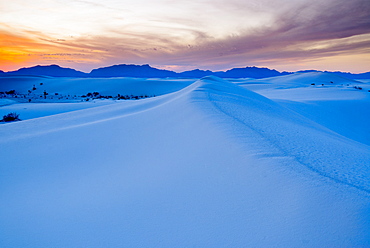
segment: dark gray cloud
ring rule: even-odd
[[[176,54],[180,60],[185,58],[189,62],[196,59],[204,61],[210,61],[220,59],[234,60],[239,62],[243,59],[246,63],[251,60],[266,59],[302,58],[316,56],[327,56],[339,54],[362,52],[369,49],[369,42],[362,39],[356,39],[356,36],[370,34],[370,1],[364,0],[357,0],[351,1],[337,0],[316,6],[305,3],[286,10],[275,17],[273,25],[252,30],[247,30],[244,34],[233,36],[218,40],[208,40],[195,46],[191,49],[180,51]],[[317,43],[323,43],[322,48],[312,46]],[[352,37],[350,41],[344,39]]]

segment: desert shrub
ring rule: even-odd
[[[4,92],[9,95],[14,95],[15,94],[15,90],[12,90]]]
[[[4,115],[2,120],[0,120],[1,122],[5,122],[20,121],[19,116],[20,115],[14,112],[13,112],[11,113],[10,113],[6,115]]]

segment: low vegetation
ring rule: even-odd
[[[151,96],[144,94],[146,95],[123,95],[119,94],[116,96],[104,96],[97,92],[92,92],[94,93],[88,93],[85,95],[80,96],[83,98],[87,98],[84,100],[89,101],[89,98],[94,99],[106,99],[123,100],[137,100],[151,97],[155,97],[155,95],[151,95]]]
[[[10,113],[6,115],[4,115],[2,120],[0,120],[0,122],[8,122],[19,121],[22,119],[19,119],[19,114],[18,114],[14,112]]]

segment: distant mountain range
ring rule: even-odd
[[[25,75],[42,76],[63,77],[85,77],[89,74],[83,72],[68,68],[63,68],[57,65],[42,66],[38,65],[37,66],[26,68],[22,68],[18,70],[9,72],[6,72],[5,75]]]
[[[15,75],[45,76],[58,77],[69,77],[92,78],[123,77],[163,78],[169,77],[178,78],[201,78],[205,76],[213,75],[222,78],[255,78],[257,79],[291,74],[293,72],[281,72],[272,69],[255,67],[235,68],[225,71],[219,71],[215,72],[208,70],[199,70],[199,69],[178,73],[173,71],[154,68],[149,65],[131,65],[122,64],[105,67],[92,70],[90,73],[86,73],[69,68],[64,68],[57,65],[42,66],[38,65],[33,67],[19,69],[19,70],[7,72],[0,71],[0,76]],[[355,74],[344,72],[326,72],[352,79],[370,79],[370,72]],[[305,71],[299,71],[300,73],[313,72],[320,72],[315,70],[309,70]]]
[[[347,72],[342,72],[338,71],[332,72],[328,71],[324,71],[324,72],[337,75],[340,76],[350,79],[370,79],[370,72],[368,72],[356,74],[351,73]],[[314,70],[306,70],[302,71],[296,71],[300,73],[315,72],[320,72],[322,71]]]

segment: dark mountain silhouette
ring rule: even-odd
[[[296,72],[301,73],[305,73],[316,72],[320,72],[322,71],[314,70],[301,70]]]
[[[212,75],[223,78],[263,78],[279,76],[290,74],[293,72],[280,72],[274,69],[254,67],[235,68],[225,71],[219,71],[215,72],[208,70],[201,70],[197,69],[178,73],[168,70],[163,70],[152,67],[149,65],[131,65],[121,64],[95,69],[88,73],[86,73],[69,68],[64,68],[57,65],[41,66],[40,65],[27,68],[22,68],[16,71],[6,72],[0,71],[0,76],[17,75],[43,76],[60,77],[87,77],[96,78],[103,77],[101,78],[114,77],[132,77],[155,78],[164,78],[168,77],[179,78],[200,78]],[[350,79],[370,79],[370,72],[355,74],[337,71],[333,72],[324,71],[330,73]],[[300,73],[313,72],[322,72],[315,70],[307,70],[303,71],[299,71]]]
[[[196,70],[187,71],[179,73],[177,74],[181,76],[181,77],[194,78],[200,78],[211,75],[215,75],[213,74],[215,73],[209,70],[203,71],[205,70],[194,69]]]
[[[179,73],[167,70],[162,70],[151,67],[148,65],[129,65],[121,64],[92,70],[89,76],[92,77],[156,77],[160,78],[167,77],[179,77],[200,78],[205,76],[214,75],[223,78],[244,78],[248,77],[253,78],[263,78],[289,74],[285,72],[281,73],[277,71],[266,68],[251,67],[241,68],[236,68],[229,70],[225,72],[213,72],[209,70],[206,71],[197,69],[191,71],[187,71]]]
[[[147,78],[151,77],[158,78],[173,77],[177,77],[177,73],[172,71],[166,70],[162,70],[154,68],[148,65],[131,65],[122,64],[118,65],[115,65],[92,70],[89,75],[91,77],[143,77]]]
[[[243,68],[234,68],[225,72],[221,71],[222,72],[216,72],[212,75],[223,78],[264,78],[278,76],[290,74],[291,73],[285,72],[280,72],[266,68],[252,67],[247,67]]]
[[[361,73],[355,74],[347,72],[335,71],[334,72],[328,71],[310,70],[304,70],[300,71],[297,72],[301,73],[316,72],[323,72],[327,73],[332,74],[343,77],[350,79],[356,80],[357,79],[370,79],[370,72]]]
[[[63,68],[57,65],[42,66],[38,65],[37,66],[26,68],[22,68],[16,71],[7,72],[6,74],[11,75],[23,75],[42,76],[63,77],[84,77],[88,76],[88,74],[83,72],[68,68]]]
[[[370,72],[355,74],[350,73],[346,72],[341,72],[338,71],[334,72],[328,72],[331,73],[350,79],[370,79]]]

